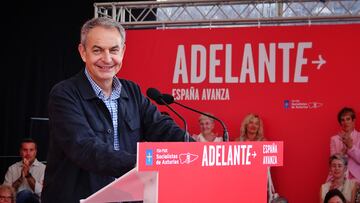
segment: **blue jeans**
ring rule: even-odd
[[[16,203],[40,203],[39,198],[38,196],[31,191],[27,190],[23,190],[18,193],[17,192],[16,199]]]

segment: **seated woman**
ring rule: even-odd
[[[263,132],[263,123],[261,119],[258,115],[251,113],[252,114],[248,114],[243,120],[241,126],[240,133],[240,137],[236,138],[235,141],[264,141],[268,140],[264,137]]]
[[[329,169],[332,179],[321,185],[320,197],[321,201],[319,202],[324,202],[325,196],[329,190],[336,189],[338,189],[344,196],[346,200],[346,203],[354,203],[355,201],[355,196],[357,188],[357,184],[355,180],[351,180],[346,177],[346,173],[347,167],[348,162],[346,157],[340,154],[335,154],[330,157],[329,164]]]
[[[201,134],[193,136],[194,139],[199,142],[222,142],[223,140],[223,138],[222,137],[218,137],[217,133],[214,133],[213,131],[215,126],[214,119],[204,115],[201,115],[199,118],[199,122]],[[211,115],[213,114],[207,113],[205,113]]]
[[[324,203],[346,203],[346,200],[343,194],[337,189],[331,189],[333,190],[329,190],[326,195],[324,201]]]
[[[268,140],[264,137],[263,123],[262,120],[257,114],[251,113],[247,115],[246,115],[241,124],[240,131],[240,135],[239,137],[234,140],[236,141],[264,141]],[[276,194],[272,179],[270,168],[271,167],[268,167],[267,172],[267,177],[268,181],[267,182],[268,202],[271,202],[272,200],[281,202],[281,199],[275,200],[274,197],[278,194]]]

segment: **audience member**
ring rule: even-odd
[[[332,179],[326,183],[322,184],[320,193],[321,198],[321,202],[323,202],[328,191],[334,189],[338,189],[344,196],[346,200],[346,202],[350,203],[354,203],[355,201],[355,197],[357,188],[357,184],[355,180],[351,180],[346,177],[345,175],[347,168],[348,162],[346,157],[340,154],[335,154],[330,157],[329,162],[329,169]]]
[[[324,203],[346,203],[346,200],[344,196],[341,191],[340,191],[337,189],[332,189],[330,190],[326,193],[325,198],[323,202]]]
[[[331,137],[331,145],[330,143],[331,154],[340,153],[348,157],[349,162],[348,163],[348,170],[349,174],[348,175],[350,179],[355,179],[360,184],[360,132],[355,129],[356,116],[355,112],[352,108],[344,107],[339,111],[337,118],[341,128],[340,132],[338,134]]]
[[[201,115],[198,120],[200,128],[201,133],[193,136],[194,139],[199,142],[222,142],[223,140],[223,138],[218,136],[218,134],[213,132],[215,125],[214,119],[204,115]],[[213,115],[209,113],[205,113],[212,116],[214,116]]]
[[[235,141],[266,141],[266,138],[264,137],[263,130],[263,123],[261,119],[258,115],[251,113],[244,118],[241,124],[240,133],[240,137],[236,138]]]
[[[16,196],[14,188],[12,186],[6,185],[2,184],[4,185],[0,185],[0,203],[15,203],[16,201]]]
[[[4,184],[11,186],[16,190],[17,194],[16,198],[18,203],[22,202],[26,203],[39,202],[39,201],[43,186],[44,174],[46,166],[40,162],[36,159],[37,149],[37,145],[34,140],[27,138],[22,141],[20,147],[20,155],[22,158],[22,160],[10,166],[5,176]]]
[[[241,124],[240,131],[240,135],[239,137],[234,140],[236,141],[264,141],[268,140],[264,137],[263,123],[262,120],[257,114],[251,113],[247,115],[246,115]],[[268,181],[267,182],[268,202],[272,202],[278,194],[275,192],[275,188],[273,184],[270,167],[268,167],[267,173],[267,177]]]
[[[117,78],[116,74],[120,71],[125,50],[125,30],[115,19],[101,17],[88,20],[81,29],[81,41],[78,48],[81,57],[85,64],[85,68],[76,75],[55,85],[50,92],[48,109],[50,122],[50,143],[42,197],[42,203],[74,203],[89,196],[135,167],[136,161],[137,143],[141,141],[184,141],[184,131],[168,116],[161,115],[160,111],[142,94],[139,86],[131,81]]]

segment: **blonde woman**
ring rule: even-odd
[[[234,140],[236,141],[264,141],[268,140],[264,137],[263,123],[262,120],[257,114],[251,113],[247,115],[246,115],[241,124],[240,132],[240,136],[239,137]],[[268,197],[268,201],[269,203],[273,201],[278,194],[275,191],[275,190],[272,179],[270,169],[270,167],[268,167],[267,172],[267,176],[268,180],[267,185]]]
[[[240,133],[240,137],[236,138],[235,141],[264,141],[268,140],[264,137],[263,127],[263,123],[261,119],[258,115],[251,113],[250,112],[243,120],[241,126]]]

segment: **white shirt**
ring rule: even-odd
[[[43,186],[44,175],[46,166],[42,163],[35,159],[35,160],[30,167],[29,171],[34,179],[35,179],[35,191],[33,191],[25,178],[21,184],[16,192],[18,193],[19,192],[26,189],[33,192],[39,196],[40,197]],[[7,172],[5,176],[4,184],[12,186],[13,183],[20,177],[21,177],[22,173],[23,162],[19,161],[9,167]]]
[[[197,142],[211,142],[211,141],[206,140],[204,136],[200,133],[195,139]],[[221,137],[215,137],[215,138],[212,142],[223,142],[223,138]]]

